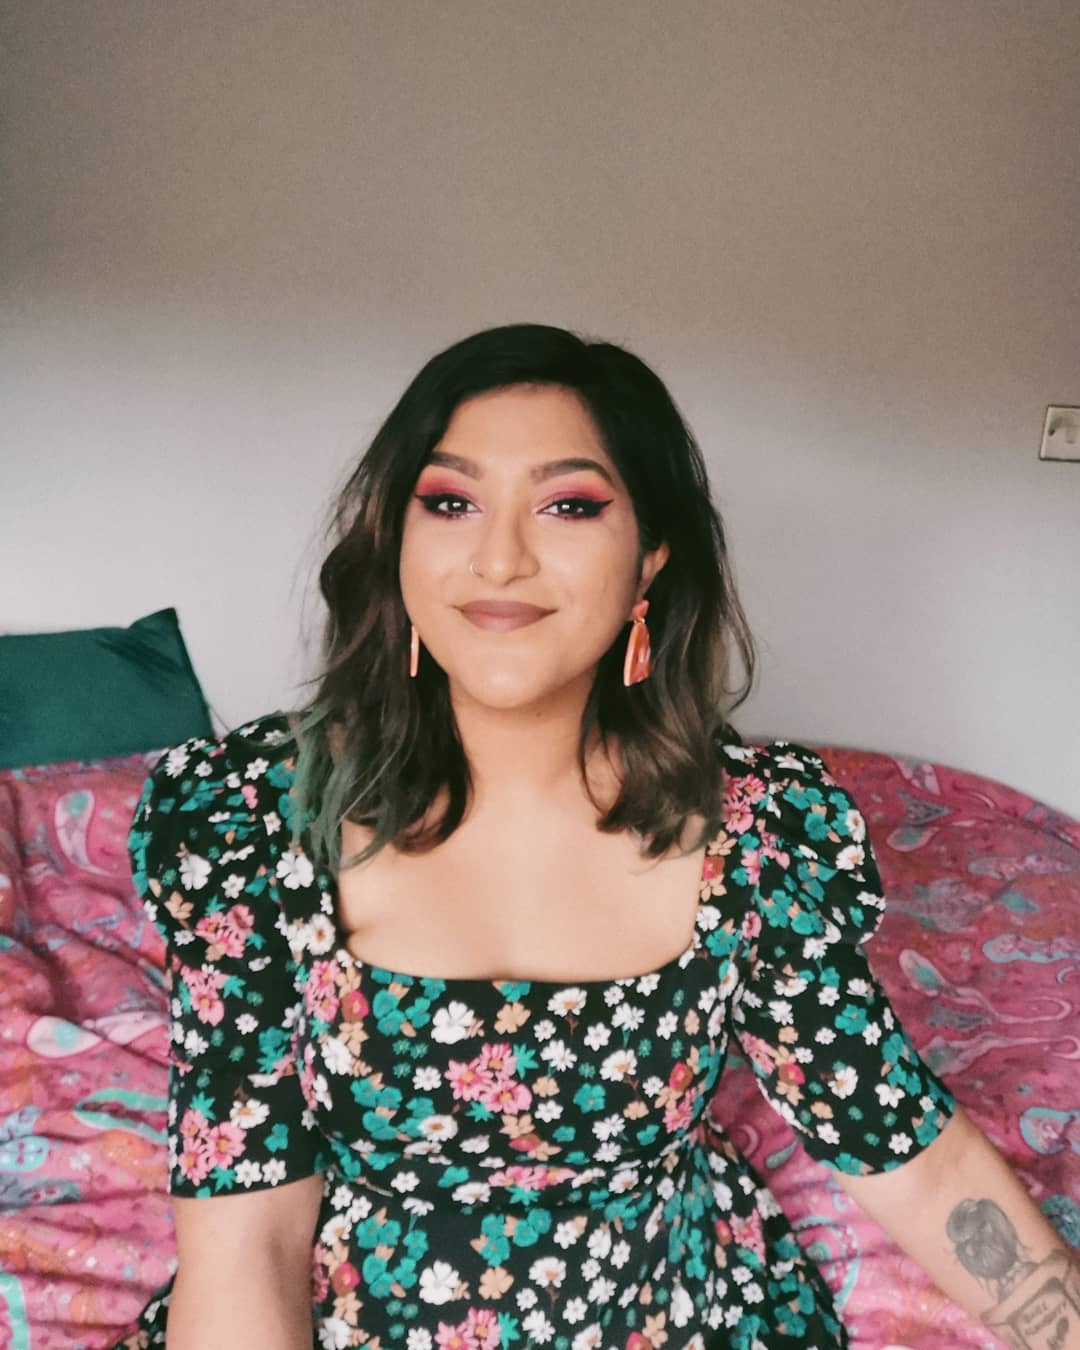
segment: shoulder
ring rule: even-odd
[[[177,890],[187,898],[183,907],[186,912],[219,888],[210,884],[214,873],[225,870],[242,875],[259,865],[273,836],[286,829],[294,750],[287,713],[274,712],[247,722],[217,738],[193,737],[164,751],[148,776],[134,814],[128,841],[134,884],[156,925],[166,936],[173,923],[159,908],[159,902],[170,903]]]
[[[828,776],[828,769],[819,753],[802,744],[787,740],[774,740],[766,743],[725,743],[720,748],[722,759],[726,769],[735,776],[757,774],[769,781],[795,774]]]
[[[734,807],[756,806],[755,816],[760,816],[771,829],[822,846],[840,866],[860,861],[857,848],[841,859],[841,850],[865,842],[866,823],[850,792],[833,777],[820,753],[793,741],[779,740],[761,745],[725,745],[722,750],[727,785],[726,798]]]
[[[291,767],[290,757],[294,746],[287,713],[273,712],[239,726],[219,738],[193,737],[163,751],[147,778],[134,817],[136,825],[154,822],[164,817],[176,817],[181,828],[206,814],[213,806],[249,805],[252,793],[244,791],[244,784],[260,784],[268,778],[281,778],[280,767]]]
[[[737,840],[736,876],[751,876],[764,915],[776,924],[789,914],[791,898],[797,895],[799,910],[832,920],[857,941],[870,934],[879,922],[885,902],[864,816],[850,792],[834,778],[821,754],[797,742],[778,740],[762,745],[724,746],[726,829]]]

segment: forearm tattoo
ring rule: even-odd
[[[963,1200],[950,1214],[945,1227],[961,1265],[990,1289],[996,1302],[982,1315],[985,1323],[1016,1350],[1063,1350],[1080,1340],[1080,1271],[1063,1248],[1057,1248],[1038,1263],[1030,1259],[1006,1213],[990,1199]]]

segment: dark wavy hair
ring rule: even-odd
[[[319,571],[319,585],[327,608],[320,672],[309,681],[315,694],[292,720],[297,753],[292,798],[294,838],[306,825],[316,859],[334,869],[342,865],[340,827],[345,818],[373,829],[367,849],[343,861],[346,867],[371,857],[389,842],[404,853],[424,853],[449,837],[463,820],[472,793],[470,772],[453,713],[446,674],[423,649],[417,678],[408,678],[410,625],[398,583],[404,514],[417,479],[459,404],[477,394],[517,386],[558,386],[577,392],[631,496],[639,531],[639,558],[665,540],[671,553],[649,588],[652,674],[629,688],[621,682],[627,629],[602,657],[583,714],[577,753],[582,776],[591,732],[617,736],[625,771],[618,799],[597,820],[601,832],[637,831],[648,856],[662,856],[683,834],[690,812],[703,814],[708,825],[700,844],[720,826],[723,784],[717,745],[739,739],[727,719],[751,691],[755,662],[753,641],[733,584],[722,522],[712,501],[702,453],[660,378],[639,358],[619,346],[542,324],[511,324],[470,335],[428,360],[401,396],[342,489],[332,515],[334,542]],[[440,817],[422,825],[442,789],[448,802]],[[737,652],[742,678],[733,686],[729,671]]]

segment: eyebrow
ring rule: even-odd
[[[537,465],[530,470],[530,479],[534,482],[541,482],[565,472],[580,470],[591,470],[603,477],[612,487],[616,486],[612,474],[598,461],[584,456],[573,456]],[[467,458],[435,449],[430,455],[428,462],[454,469],[475,480],[484,476],[479,466]]]

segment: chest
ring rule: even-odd
[[[300,1088],[347,1177],[372,1176],[407,1164],[415,1200],[443,1207],[450,1198],[463,1204],[532,1205],[541,1190],[555,1206],[616,1204],[676,1160],[678,1143],[700,1122],[723,1064],[728,1004],[720,988],[718,963],[702,948],[642,978],[567,985],[421,979],[351,965],[333,957],[315,961],[306,973],[300,1033]]]
[[[338,916],[353,958],[391,970],[449,978],[562,980],[611,979],[653,971],[685,951],[693,938],[705,848],[684,855],[675,850],[660,859],[643,858],[638,841],[628,835],[607,835],[574,821],[554,819],[543,822],[479,822],[461,827],[450,839],[425,855],[406,855],[388,847],[362,865],[340,870],[337,879]],[[368,842],[363,830],[347,822],[342,841],[345,855]]]

